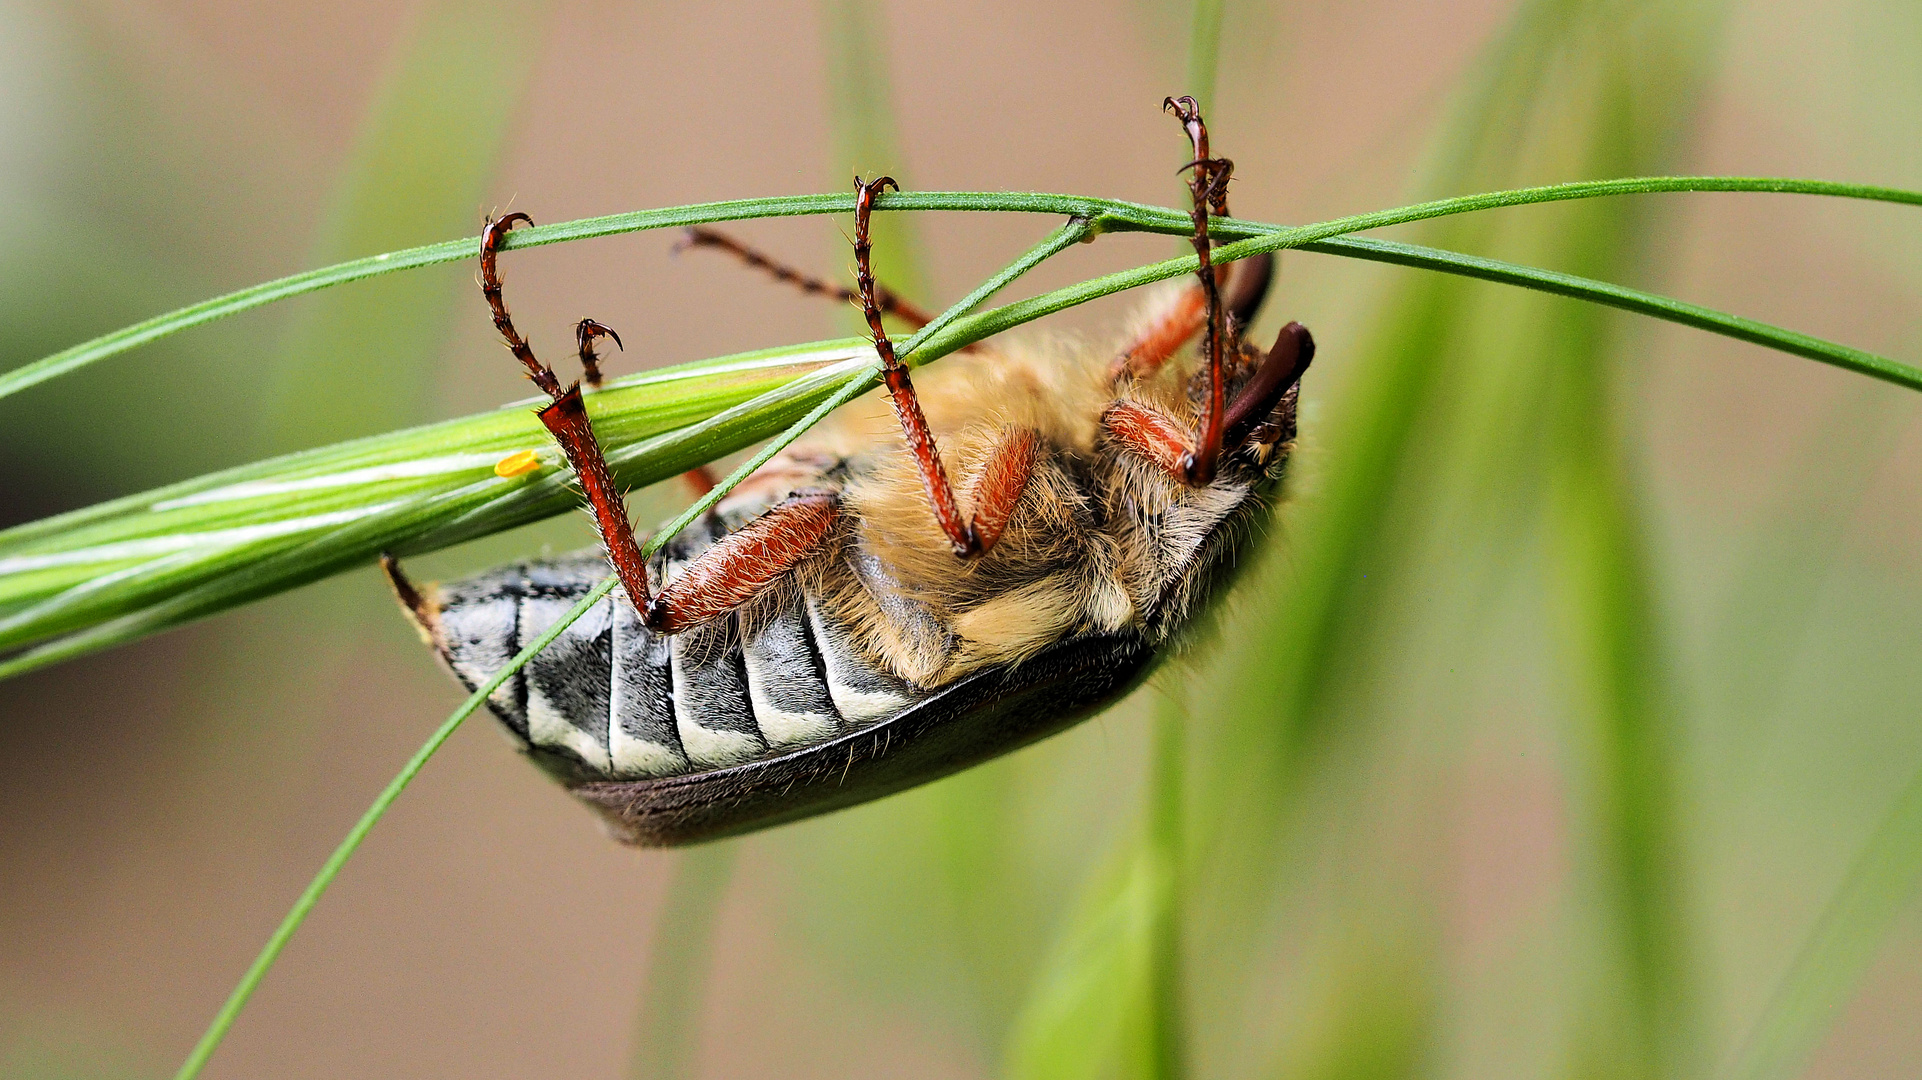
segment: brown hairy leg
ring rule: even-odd
[[[688,485],[696,499],[703,497],[715,487],[718,482],[711,469],[705,465],[700,465],[683,473],[681,479]]]
[[[643,612],[645,624],[659,633],[672,634],[719,617],[749,601],[821,546],[839,516],[838,497],[830,492],[798,492],[741,528],[727,534],[689,563],[677,579],[663,589]]]
[[[861,301],[859,293],[805,273],[764,254],[720,231],[705,227],[695,226],[684,229],[684,240],[675,247],[676,252],[689,248],[707,247],[726,252],[750,267],[767,273],[777,281],[792,285],[807,294],[822,296],[852,304]],[[878,283],[874,289],[876,303],[883,315],[893,316],[917,330],[929,324],[933,318],[928,312]]]
[[[1030,478],[1039,449],[1038,439],[1030,432],[1011,432],[994,450],[975,493],[975,511],[964,521],[934,438],[921,409],[906,366],[897,357],[883,326],[871,261],[870,222],[874,197],[887,188],[899,189],[891,176],[865,182],[856,176],[856,231],[854,243],[860,301],[884,370],[883,377],[909,449],[917,465],[930,506],[955,555],[963,559],[979,557],[996,543]]]
[[[818,547],[838,512],[832,495],[795,496],[704,552],[660,595],[650,595],[645,560],[585,408],[578,383],[563,388],[553,370],[540,362],[515,327],[505,305],[496,263],[501,240],[517,222],[533,223],[525,214],[515,213],[489,223],[483,234],[481,257],[482,288],[499,332],[532,381],[554,400],[538,414],[575,469],[618,576],[646,626],[660,633],[673,633],[721,615],[753,596]],[[591,376],[598,376],[598,368],[590,364],[595,340],[604,335],[620,342],[611,329],[585,318],[576,328],[581,357]],[[402,600],[419,611],[420,595],[401,592]],[[401,582],[396,564],[382,560],[391,580]]]
[[[1164,110],[1173,112],[1191,139],[1194,157],[1190,165],[1191,216],[1194,227],[1192,243],[1199,261],[1196,274],[1205,298],[1205,321],[1201,347],[1209,381],[1201,417],[1198,444],[1186,460],[1183,480],[1191,486],[1203,486],[1212,482],[1221,452],[1223,417],[1223,355],[1226,332],[1217,275],[1211,264],[1210,211],[1226,215],[1226,189],[1234,165],[1229,160],[1210,157],[1208,136],[1198,103],[1191,97],[1165,99]]]
[[[1290,322],[1282,331],[1258,368],[1225,412],[1222,453],[1231,453],[1240,448],[1300,378],[1313,358],[1315,347],[1309,331],[1298,322]],[[1129,399],[1113,402],[1102,415],[1103,431],[1139,456],[1162,469],[1172,479],[1190,485],[1197,453],[1195,436],[1180,421],[1155,406]]]
[[[534,224],[526,214],[516,212],[488,222],[482,237],[480,264],[482,292],[492,311],[494,324],[512,353],[523,364],[529,378],[553,400],[537,414],[561,448],[577,475],[615,569],[632,603],[641,611],[649,610],[650,599],[645,561],[627,517],[622,495],[616,486],[584,407],[579,382],[563,388],[552,368],[538,361],[527,340],[519,334],[506,307],[497,267],[497,253],[505,235],[518,223]],[[583,357],[591,355],[594,338],[612,332],[588,319],[576,329]]]
[[[1108,376],[1111,384],[1129,376],[1136,379],[1150,378],[1206,325],[1206,295],[1198,285],[1191,283],[1184,287],[1172,304],[1139,332],[1112,362]],[[1215,268],[1222,304],[1226,308],[1231,336],[1252,322],[1268,292],[1272,280],[1273,256],[1265,253]]]
[[[578,357],[584,371],[584,381],[590,388],[599,389],[603,380],[599,365],[599,359],[593,343],[600,337],[608,337],[624,352],[624,345],[618,335],[612,329],[589,318],[583,318],[576,324],[576,336],[578,348]]]

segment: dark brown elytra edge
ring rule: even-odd
[[[1056,645],[1017,667],[987,669],[944,687],[888,720],[820,744],[739,765],[654,780],[585,782],[569,775],[569,762],[536,752],[573,792],[601,813],[625,842],[650,846],[673,846],[729,837],[863,803],[958,772],[1060,732],[1127,695],[1151,673],[1161,653],[1143,637],[1131,634],[1082,638]]]

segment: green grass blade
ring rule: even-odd
[[[1922,192],[1869,185],[1786,178],[1702,177],[1654,177],[1551,185],[1435,201],[1348,217],[1300,229],[1235,220],[1220,221],[1215,228],[1222,237],[1288,235],[1292,241],[1246,251],[1274,250],[1357,231],[1477,211],[1573,199],[1666,192],[1751,192],[1804,194],[1922,205]],[[79,368],[179,332],[287,298],[383,274],[477,257],[479,240],[474,237],[381,254],[297,274],[236,291],[145,320],[0,374],[0,398]],[[514,231],[503,250],[665,228],[757,218],[852,213],[854,196],[850,193],[746,199],[631,212]],[[902,210],[1043,213],[1088,219],[1100,231],[1149,231],[1181,236],[1191,227],[1184,212],[1128,202],[1052,194],[975,192],[900,192],[876,199],[876,210]]]
[[[29,646],[64,633],[68,636],[0,662],[0,679],[164,629],[367,562],[383,550],[404,555],[430,551],[576,507],[566,463],[530,411],[512,406],[492,413],[295,454],[0,533],[0,648]],[[873,362],[870,344],[854,339],[746,354],[624,378],[589,396],[589,407],[617,480],[631,487],[656,482],[770,436],[829,394],[850,372]],[[927,345],[993,293],[1087,234],[1089,224],[1073,218],[902,344],[903,359],[918,365],[966,342],[952,334]],[[493,462],[520,450],[535,450],[543,467],[530,475],[506,479],[492,475]]]
[[[1911,389],[1922,390],[1922,370],[1880,355],[1676,299],[1589,278],[1431,248],[1369,238],[1345,238],[1302,245],[1305,250],[1438,271],[1550,293],[1646,315],[1810,359]]]
[[[1660,295],[1582,277],[1424,246],[1365,238],[1326,238],[1320,225],[1292,231],[1311,239],[1278,233],[1239,241],[1217,248],[1212,258],[1217,264],[1259,253],[1290,248],[1414,267],[1517,286],[1615,307],[1769,347],[1914,389],[1922,389],[1922,370],[1880,355]],[[1037,319],[1114,293],[1194,273],[1195,257],[1186,256],[1100,277],[962,319],[942,333],[928,335],[930,345],[944,352]]]
[[[0,641],[14,647],[147,608],[156,601],[206,586],[208,600],[274,591],[365,562],[381,550],[416,554],[574,507],[569,468],[529,409],[510,407],[494,412],[271,460],[0,534],[0,611]],[[849,341],[757,353],[620,380],[588,399],[616,477],[629,486],[650,483],[776,433],[873,356],[867,344]],[[173,560],[130,575],[105,594],[85,589],[103,573],[127,573],[116,566],[131,550]],[[534,473],[508,479],[493,475],[493,461],[520,450],[534,450],[542,465]],[[291,561],[253,581],[247,568],[269,558]]]

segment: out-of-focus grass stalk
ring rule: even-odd
[[[1171,866],[1159,860],[1156,843],[1125,843],[1091,878],[1036,973],[1029,993],[1009,1035],[1003,1074],[1010,1080],[1096,1080],[1103,1077],[1155,1078],[1177,1075],[1182,1036],[1165,1029],[1163,1010],[1170,1006],[1157,983],[1167,926],[1162,917],[1170,910]]]
[[[1575,1002],[1580,1015],[1569,1048],[1577,1072],[1654,1080],[1697,1075],[1706,1062],[1689,893],[1678,793],[1684,735],[1672,644],[1633,471],[1632,434],[1617,387],[1622,353],[1610,319],[1595,306],[1560,305],[1542,321],[1545,380],[1546,550],[1572,746],[1571,775],[1581,821],[1583,880],[1595,913],[1595,939],[1604,945],[1597,978]],[[1579,167],[1600,172],[1659,168],[1694,115],[1722,21],[1720,0],[1681,5],[1646,3],[1584,15],[1587,47],[1572,54],[1558,79],[1571,97]],[[1548,249],[1559,262],[1596,277],[1632,273],[1652,236],[1651,206],[1597,203],[1568,207]]]
[[[1736,804],[1775,805],[1783,797],[1761,762],[1789,734],[1785,703],[1797,674],[1812,615],[1834,577],[1832,558],[1838,522],[1854,520],[1871,498],[1879,468],[1899,444],[1908,402],[1863,384],[1842,395],[1806,443],[1812,452],[1782,480],[1779,502],[1757,531],[1759,541],[1734,574],[1712,632],[1713,683],[1723,736],[1699,752]],[[1922,775],[1917,773],[1861,848],[1734,1050],[1725,1056],[1715,1074],[1728,1080],[1786,1080],[1805,1071],[1809,1057],[1842,1015],[1881,946],[1922,885]]]
[[[1484,338],[1504,334],[1496,313],[1541,307],[1473,293],[1458,280],[1401,281],[1379,307],[1384,315],[1340,398],[1324,405],[1323,422],[1312,431],[1315,492],[1288,516],[1287,573],[1273,575],[1261,609],[1274,613],[1237,628],[1243,656],[1219,681],[1239,703],[1222,726],[1195,807],[1212,877],[1226,883],[1222,928],[1255,913],[1273,888],[1303,785],[1329,790],[1323,770],[1349,768],[1380,739],[1402,738],[1428,719],[1411,657],[1431,644],[1445,650],[1470,649],[1471,622],[1428,624],[1425,598],[1476,589],[1473,578],[1499,573],[1500,560],[1482,563],[1486,534],[1453,535],[1468,522],[1524,523],[1540,509],[1513,505],[1531,498],[1532,456],[1483,454],[1492,468],[1462,485],[1466,503],[1453,515],[1441,500],[1445,456],[1509,443],[1538,420],[1539,383],[1559,365],[1598,363],[1577,334],[1551,349],[1543,347],[1567,329],[1558,318],[1530,319],[1543,333],[1490,356]],[[1667,23],[1649,9],[1541,0],[1523,6],[1489,53],[1480,86],[1463,100],[1438,156],[1437,186],[1448,188],[1514,181],[1517,165],[1541,159],[1552,138],[1616,137],[1595,124],[1585,86],[1562,76],[1630,36]],[[1414,975],[1342,1004],[1328,1031],[1381,1029],[1366,1051],[1329,1034],[1329,1055],[1315,1063],[1291,1054],[1289,1070],[1332,1075],[1368,1064],[1372,1075],[1419,1069],[1435,1015],[1434,962],[1392,961]],[[1475,219],[1439,223],[1429,233],[1450,248],[1478,249],[1502,239],[1498,225],[1534,239],[1530,253],[1545,260],[1567,255],[1554,233],[1536,223]],[[1571,622],[1620,611],[1634,569],[1603,561],[1583,586],[1604,578],[1615,593],[1582,597],[1611,607],[1572,606]],[[1438,916],[1415,911],[1356,932],[1366,936],[1434,941],[1418,924]],[[1421,890],[1419,871],[1381,864],[1381,893]],[[1643,890],[1626,908],[1631,919],[1654,894],[1660,868],[1623,886]],[[1629,1008],[1639,1023],[1670,985],[1653,975],[1636,988],[1658,987]],[[1594,640],[1619,645],[1621,623],[1594,621]],[[1365,972],[1329,976],[1325,992],[1335,997],[1343,981],[1370,982]],[[1609,1059],[1630,1075],[1646,1072],[1639,1046],[1629,1059]],[[1604,1021],[1587,1030],[1605,1055],[1610,1033]],[[1213,1005],[1231,1007],[1235,991],[1210,987]],[[1433,566],[1424,554],[1431,545],[1453,557]],[[1477,300],[1502,301],[1482,322]],[[1630,947],[1641,948],[1659,934],[1629,935]],[[1633,529],[1618,516],[1606,518],[1617,534]],[[1600,693],[1623,689],[1606,681],[1612,670],[1600,673]],[[1632,235],[1606,237],[1612,248],[1634,243]],[[1649,130],[1635,148],[1663,143]],[[1329,820],[1335,811],[1318,805],[1314,820]],[[1355,963],[1382,963],[1363,948]],[[1658,817],[1666,808],[1650,804],[1639,809]],[[1650,67],[1649,86],[1668,72]]]
[[[1759,1016],[1754,1020],[1738,1050],[1717,1074],[1730,1080],[1787,1080],[1802,1073],[1808,1058],[1833,1024],[1897,918],[1910,908],[1922,879],[1922,773],[1915,775],[1888,815],[1866,842]]]
[[[361,124],[353,152],[338,182],[309,265],[327,265],[363,253],[432,241],[470,228],[493,180],[503,139],[538,48],[498,49],[496,43],[536,38],[544,0],[435,0],[417,12]],[[365,290],[331,292],[301,306],[287,333],[279,362],[262,366],[267,418],[262,452],[282,452],[339,439],[343,433],[389,431],[420,420],[456,297],[472,300],[470,276],[453,268],[387,278]]]
[[[1187,753],[1186,671],[1170,664],[1157,677],[1143,825],[1121,840],[1130,873],[1117,877],[1111,868],[1098,866],[1083,889],[1099,899],[1086,903],[1058,929],[1052,957],[1037,972],[1008,1045],[1011,1077],[1120,1075],[1150,1080],[1176,1080],[1188,1074],[1188,1030],[1183,947],[1183,866],[1187,859],[1185,814]],[[1187,82],[1180,90],[1200,103],[1204,116],[1212,116],[1224,6],[1221,0],[1196,0],[1191,14]]]
[[[1182,700],[1188,689],[1185,681],[1169,677],[1167,691],[1156,699],[1153,721],[1153,740],[1144,846],[1154,879],[1160,882],[1150,926],[1150,966],[1147,990],[1149,1001],[1145,1025],[1150,1043],[1144,1061],[1153,1080],[1179,1080],[1189,1074],[1185,951],[1183,947],[1183,922],[1187,849],[1186,801],[1187,729],[1192,719]]]
[[[1225,0],[1194,0],[1190,18],[1189,54],[1187,60],[1187,80],[1182,92],[1195,98],[1202,108],[1204,116],[1212,115],[1218,83],[1218,62],[1225,11]]]
[[[685,1080],[697,1074],[694,1052],[698,1044],[714,931],[737,858],[738,842],[724,841],[692,848],[679,855],[663,909],[657,918],[650,947],[647,978],[641,993],[627,1070],[630,1080]]]
[[[1640,177],[1615,180],[1573,182],[1442,199],[1294,228],[1222,218],[1212,228],[1221,237],[1265,237],[1269,244],[1230,257],[1305,245],[1349,233],[1482,210],[1615,195],[1675,192],[1755,192],[1804,194],[1922,205],[1922,192],[1869,185],[1789,178],[1719,177]],[[477,257],[478,237],[380,254],[255,285],[134,324],[0,374],[0,397],[183,330],[297,295],[394,272]],[[876,211],[907,210],[1044,213],[1086,219],[1099,232],[1144,231],[1181,236],[1191,227],[1186,214],[1162,207],[1068,195],[980,192],[897,192],[876,198]],[[501,249],[507,250],[638,231],[757,218],[852,213],[852,193],[758,198],[632,212],[513,231]]]
[[[825,47],[829,126],[833,136],[835,181],[848,185],[856,174],[869,178],[890,174],[906,189],[914,180],[899,133],[886,32],[886,13],[876,0],[820,0],[818,7]],[[931,295],[929,273],[913,217],[888,213],[871,220],[874,275],[896,294],[918,300]],[[847,309],[848,326],[858,333],[863,321],[858,311]]]
[[[1623,1076],[1685,1076],[1679,1063],[1699,1053],[1688,967],[1673,790],[1678,738],[1662,613],[1653,595],[1643,520],[1620,448],[1621,432],[1610,414],[1614,398],[1602,312],[1580,308],[1552,321],[1557,333],[1542,345],[1555,376],[1551,381],[1548,540],[1554,574],[1552,593],[1588,776],[1580,785],[1603,913],[1601,939],[1615,944],[1619,955],[1610,959],[1628,1015],[1617,1019],[1613,1002],[1589,1002],[1579,1057]],[[1614,235],[1633,234],[1617,215],[1596,215],[1617,226]],[[1563,233],[1572,248],[1579,246],[1579,228]],[[1596,241],[1606,257],[1615,240]]]

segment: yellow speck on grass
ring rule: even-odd
[[[536,470],[541,466],[536,452],[532,450],[522,450],[505,457],[495,464],[494,471],[498,477],[511,478],[527,474]]]

